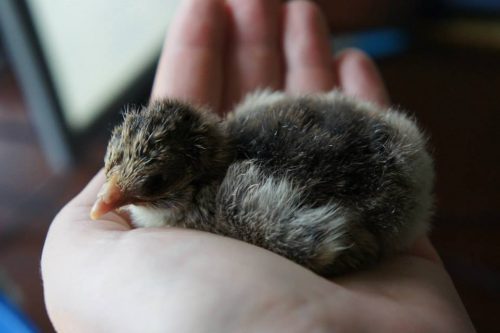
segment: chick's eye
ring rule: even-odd
[[[157,194],[165,190],[169,183],[168,179],[163,175],[159,174],[156,175],[150,176],[149,176],[144,183],[144,192],[147,194]]]

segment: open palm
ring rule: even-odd
[[[131,229],[126,220],[115,214],[109,214],[99,221],[90,221],[89,212],[105,177],[100,172],[79,195],[64,207],[55,219],[48,234],[42,258],[42,271],[47,309],[56,330],[63,332],[345,332],[372,331],[435,332],[468,332],[474,331],[453,286],[437,255],[427,239],[419,240],[410,251],[383,263],[374,270],[356,273],[329,281],[271,252],[239,241],[201,232],[171,228]],[[373,63],[361,52],[350,50],[332,59],[326,28],[316,7],[309,1],[292,1],[283,5],[277,0],[192,0],[184,2],[171,28],[160,62],[151,98],[177,98],[209,106],[216,112],[225,113],[247,93],[259,88],[269,87],[296,94],[326,91],[336,87],[352,95],[380,104],[389,103],[386,91]]]

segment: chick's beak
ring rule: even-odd
[[[91,210],[90,217],[94,220],[98,219],[105,214],[124,205],[126,202],[126,197],[123,192],[118,186],[116,177],[113,177],[104,184],[99,192],[98,197],[96,201]]]

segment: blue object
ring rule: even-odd
[[[0,333],[33,333],[38,332],[26,317],[7,299],[4,295],[0,293]]]
[[[335,36],[332,39],[333,48],[335,52],[337,52],[347,48],[357,48],[362,50],[372,57],[377,58],[385,57],[397,54],[406,51],[410,44],[410,38],[409,33],[402,29],[394,28],[385,28],[343,35]]]

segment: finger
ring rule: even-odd
[[[90,221],[90,216],[91,210],[97,199],[100,190],[105,181],[104,171],[101,169],[78,195],[65,206],[53,224],[57,224],[61,221],[80,221],[80,223],[69,223],[61,222],[71,228],[81,224],[86,228],[101,229],[109,230],[111,229],[126,230],[130,229],[130,225],[124,214],[112,212],[105,215],[97,221]]]
[[[165,98],[176,98],[196,103],[202,105],[208,105],[216,109],[219,107],[222,84],[222,63],[225,35],[225,7],[222,0],[188,0],[183,3],[170,28],[158,66],[152,93],[152,99]]]
[[[284,48],[286,68],[286,81],[285,86],[287,91],[291,93],[302,93],[317,92],[331,90],[335,84],[335,79],[332,62],[328,29],[324,19],[318,7],[313,2],[300,0],[302,1],[292,1],[285,6],[284,23]]]
[[[231,30],[228,47],[229,64],[226,72],[225,101],[226,108],[230,109],[244,95],[258,88],[265,88],[280,89],[282,85],[282,66],[280,40],[281,3],[277,0],[228,0],[228,7],[231,19]]]
[[[368,56],[359,50],[349,49],[339,54],[334,61],[340,87],[346,94],[360,98],[364,100],[378,104],[386,107],[390,102],[388,94],[381,76],[376,66]]]
[[[442,265],[443,263],[437,251],[432,244],[430,240],[427,236],[425,236],[418,239],[408,251],[408,254],[423,258]]]

